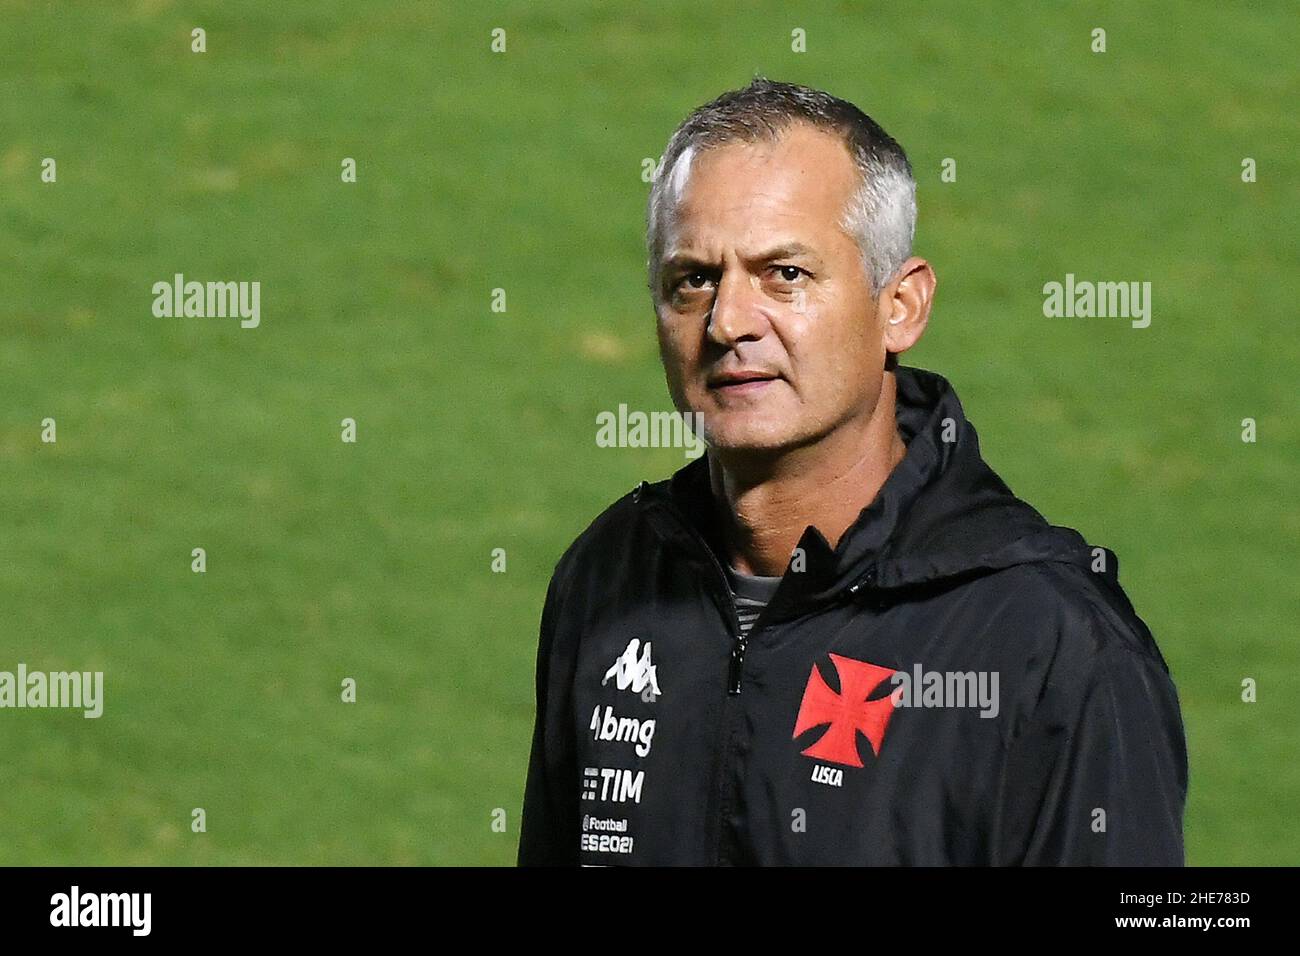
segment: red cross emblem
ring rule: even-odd
[[[866,699],[877,687],[894,673],[893,669],[851,659],[832,653],[830,657],[839,679],[841,692],[837,694],[826,683],[817,666],[813,665],[797,717],[793,738],[824,723],[831,726],[813,745],[802,751],[803,755],[834,763],[855,767],[863,767],[856,740],[859,731],[867,737],[874,753],[878,756],[885,731],[895,708],[894,695],[876,700]]]

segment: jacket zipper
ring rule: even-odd
[[[715,570],[714,583],[716,592],[721,594],[730,613],[731,649],[728,667],[727,690],[729,697],[741,694],[744,661],[748,638],[740,624],[739,613],[731,587],[724,569],[703,537],[686,519],[679,509],[669,502],[660,502],[685,532],[693,539],[699,550],[705,554]],[[757,621],[751,627],[751,634],[757,627]]]
[[[732,634],[732,646],[728,669],[727,692],[723,708],[718,769],[718,780],[714,792],[717,806],[711,808],[717,816],[709,825],[715,828],[711,840],[714,846],[713,852],[718,862],[723,862],[722,849],[722,828],[726,802],[724,792],[730,764],[732,712],[743,685],[743,669],[747,638],[740,626],[739,613],[726,573],[706,541],[675,505],[670,502],[658,502],[707,556],[715,571],[715,587],[720,582],[726,605],[730,611]],[[873,569],[863,576],[841,595],[841,599],[850,599],[875,578]],[[751,627],[751,634],[763,628],[756,621]]]
[[[708,557],[715,570],[715,588],[719,584],[730,614],[732,645],[728,668],[727,693],[724,698],[721,718],[716,782],[712,788],[709,819],[711,855],[719,865],[725,862],[723,847],[723,828],[729,802],[726,782],[730,771],[734,714],[742,686],[742,675],[747,638],[740,625],[739,612],[725,571],[705,539],[686,519],[679,509],[669,502],[661,502],[664,508]]]
[[[732,644],[728,668],[727,690],[729,696],[740,695],[743,684],[743,667],[748,637],[740,626],[738,609],[725,571],[704,538],[672,503],[660,501],[661,504],[708,558],[715,571],[715,590],[717,582],[721,582],[720,591],[729,610],[731,619]],[[839,601],[850,601],[865,588],[873,585],[876,575],[876,568],[870,568],[839,595]],[[751,626],[750,635],[766,627],[756,621]]]

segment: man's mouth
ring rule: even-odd
[[[720,373],[710,376],[707,383],[710,390],[727,394],[736,394],[759,390],[782,378],[778,374],[757,370],[741,370],[732,372]]]

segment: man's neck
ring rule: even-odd
[[[832,547],[872,501],[897,463],[905,456],[906,446],[897,430],[895,411],[896,393],[894,375],[886,373],[874,411],[868,420],[847,422],[815,444],[787,452],[772,460],[734,459],[711,452],[710,475],[714,498],[721,510],[727,556],[735,570],[755,575],[782,576],[807,526],[815,526]]]

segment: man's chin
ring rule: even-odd
[[[775,456],[797,447],[801,444],[797,436],[785,429],[757,426],[732,426],[714,430],[706,429],[708,447],[713,451],[724,456],[746,457]]]

